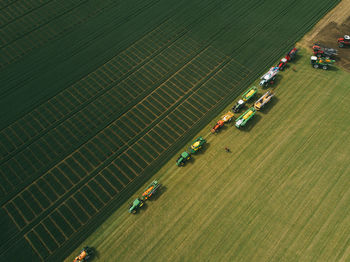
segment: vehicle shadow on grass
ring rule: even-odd
[[[159,198],[167,191],[167,187],[163,185],[161,185],[154,195],[150,198],[148,199],[152,202],[155,201]]]
[[[240,131],[246,132],[250,132],[254,127],[262,118],[262,116],[258,114],[255,114],[253,118],[246,124],[246,126],[240,128]]]
[[[93,261],[95,257],[97,259],[101,258],[100,257],[100,254],[99,253],[94,247],[90,247],[91,251],[92,249],[92,254],[89,259],[90,262],[90,260]]]
[[[275,95],[274,97],[272,97],[270,101],[261,109],[258,111],[261,112],[262,114],[266,114],[269,113],[270,110],[278,103],[279,99],[279,97],[278,99]]]
[[[194,155],[193,153],[194,158],[196,155],[201,155],[205,153],[208,149],[210,147],[210,143],[206,142],[202,147],[200,150],[198,150]],[[218,132],[217,134],[219,134]],[[192,158],[193,160],[193,157]]]

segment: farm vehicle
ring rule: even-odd
[[[350,36],[348,35],[344,35],[344,37],[342,38],[338,38],[338,46],[341,48],[348,46],[350,46]]]
[[[223,116],[222,115],[222,119],[221,117],[222,121],[224,121],[224,123],[227,123],[232,121],[234,117],[234,114],[230,111],[228,112]]]
[[[261,81],[260,81],[259,85],[263,87],[267,87],[272,84],[273,84],[276,77],[279,71],[278,67],[272,67],[268,72],[261,77]]]
[[[213,134],[217,132],[224,126],[224,122],[223,120],[219,120],[214,126],[211,130],[211,134],[212,132]]]
[[[257,87],[254,86],[252,87],[245,92],[242,96],[242,100],[246,102],[252,98],[257,92],[258,91]]]
[[[257,87],[254,86],[249,89],[242,95],[242,99],[241,99],[233,106],[232,110],[234,113],[238,113],[245,105],[247,101],[251,99],[256,94],[258,90]]]
[[[136,198],[130,205],[129,208],[129,213],[131,213],[136,214],[139,209],[143,206],[145,201],[149,199],[152,195],[154,195],[161,185],[156,179],[149,184],[142,194],[141,197]]]
[[[267,104],[271,99],[274,95],[274,93],[273,92],[269,90],[270,91],[268,91],[261,97],[255,102],[254,107],[257,110],[259,110],[265,106],[265,104]]]
[[[195,154],[206,142],[206,140],[202,137],[200,136],[195,140],[189,148],[188,151],[184,151],[183,154],[182,152],[176,161],[177,166],[184,166],[186,162],[192,158],[192,154]]]
[[[289,62],[295,59],[298,49],[296,48],[294,48],[290,50],[278,63],[276,67],[279,69],[277,70],[283,71],[287,65],[288,63]]]
[[[189,148],[189,152],[190,154],[194,154],[199,151],[198,150],[202,148],[202,147],[206,142],[206,140],[200,136],[200,137],[197,138],[192,144]]]
[[[88,247],[85,247],[81,250],[79,255],[72,261],[74,262],[84,262],[89,260],[93,254],[93,252],[92,248],[91,248],[87,246]]]
[[[337,55],[337,50],[332,48],[325,47],[318,44],[314,44],[313,48],[313,52],[314,56],[321,57],[329,57],[331,58]]]
[[[295,59],[296,55],[298,51],[298,50],[297,48],[293,48],[286,54],[285,58],[287,59],[287,62],[289,62]]]
[[[322,58],[314,56],[311,56],[311,65],[315,68],[321,68],[325,70],[327,70],[331,64],[332,65],[335,61],[328,58]]]
[[[255,115],[256,111],[257,110],[253,107],[251,107],[238,118],[236,120],[235,126],[238,128],[245,126],[248,121]]]
[[[238,113],[239,112],[241,108],[243,108],[246,102],[244,100],[240,99],[233,107],[232,110],[234,113]]]
[[[176,161],[177,166],[184,166],[187,161],[191,159],[191,154],[186,151],[184,151],[184,152],[180,154],[180,155]]]

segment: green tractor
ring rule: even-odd
[[[144,205],[144,201],[142,199],[138,198],[136,198],[132,203],[131,205],[130,203],[129,212],[130,213],[136,214],[139,209]]]
[[[246,102],[247,101],[253,97],[257,92],[258,91],[257,87],[254,86],[252,87],[243,94],[242,99],[242,100]]]
[[[189,148],[189,152],[192,154],[195,154],[206,142],[206,140],[201,136],[197,138]]]
[[[142,194],[142,196],[137,198],[130,204],[129,209],[129,213],[131,213],[136,214],[139,209],[144,205],[145,201],[149,199],[151,196],[155,194],[160,187],[161,185],[156,179],[149,184]]]
[[[311,64],[314,68],[319,69],[317,68],[322,68],[323,70],[327,70],[331,64],[335,63],[335,60],[329,59],[331,58],[326,58],[314,56],[311,56]]]
[[[176,161],[177,166],[184,166],[187,161],[191,159],[191,154],[186,151],[184,151],[184,152],[180,154],[180,155]]]
[[[238,128],[245,126],[248,121],[255,115],[256,111],[257,110],[253,107],[251,107],[238,118],[236,119],[235,126]]]
[[[144,201],[148,199],[154,194],[155,194],[158,189],[159,189],[161,185],[157,180],[153,180],[155,181],[152,181],[152,183],[148,185],[148,186],[144,191],[142,195],[141,199]]]

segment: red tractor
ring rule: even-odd
[[[286,66],[288,61],[287,58],[283,57],[285,58],[282,58],[279,62],[276,67],[278,67],[278,70],[283,71]]]
[[[313,54],[318,57],[327,57],[331,58],[337,55],[337,50],[332,48],[328,48],[320,45],[318,44],[314,44],[313,49]]]
[[[288,53],[287,53],[285,57],[287,60],[287,62],[294,60],[298,51],[298,49],[296,48],[291,49]]]
[[[297,48],[294,48],[292,49],[288,52],[284,58],[282,58],[276,66],[279,69],[277,70],[283,71],[285,68],[288,62],[294,60],[297,52],[298,51]]]
[[[342,48],[346,46],[350,46],[350,36],[348,35],[344,35],[344,37],[342,38],[338,38],[338,45],[341,49]]]
[[[212,132],[213,134],[217,132],[224,126],[224,122],[223,120],[219,120],[211,130],[211,134]]]

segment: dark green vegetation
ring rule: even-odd
[[[176,1],[164,0],[138,1],[87,0],[43,1],[36,0],[12,1],[0,2],[0,110],[0,169],[1,237],[0,256],[10,261],[47,260],[62,259],[114,211],[197,131],[247,87],[249,83],[265,70],[285,52],[331,8],[338,2],[330,0],[310,1],[257,1]]]

